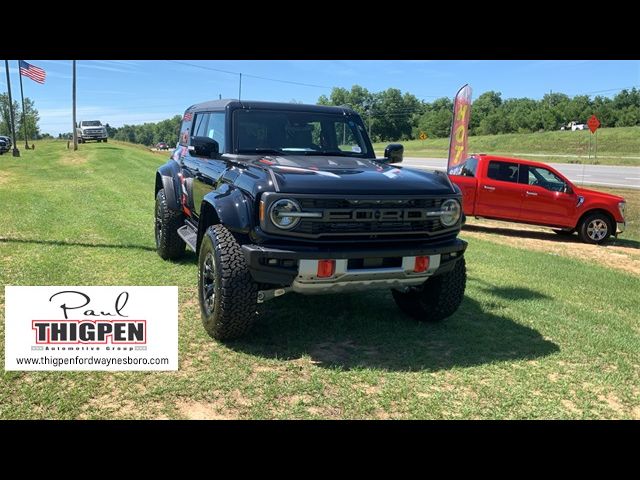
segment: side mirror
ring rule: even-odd
[[[389,144],[385,149],[384,154],[385,160],[386,158],[387,163],[398,163],[402,162],[404,149],[403,145],[399,144]]]
[[[196,156],[199,156],[213,158],[217,157],[219,153],[219,145],[217,141],[208,137],[202,136],[192,136],[190,146],[193,147],[192,149]]]

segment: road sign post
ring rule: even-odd
[[[427,134],[426,133],[421,131],[419,135],[419,137],[422,142],[422,147],[424,147],[424,142],[427,138]]]
[[[596,134],[595,135],[594,144],[595,144],[594,149],[594,158],[598,159],[597,158],[597,131],[599,128],[601,124],[597,117],[594,115],[592,115],[587,122],[587,124],[592,135]]]

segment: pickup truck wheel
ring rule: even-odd
[[[596,213],[586,216],[580,225],[578,232],[582,242],[593,244],[600,244],[607,240],[611,234],[612,230],[611,222],[607,215],[600,213]]]
[[[182,238],[178,235],[177,231],[184,223],[184,218],[181,212],[169,209],[164,189],[160,189],[156,195],[155,218],[155,232],[156,248],[159,255],[164,259],[176,259],[181,257],[184,253],[186,245]]]
[[[107,143],[108,139],[103,139],[103,142],[106,143]]]
[[[419,287],[412,287],[406,292],[392,289],[393,298],[400,309],[408,315],[420,321],[436,322],[447,318],[457,310],[463,300],[466,283],[466,266],[464,257],[461,257],[451,271],[429,279]]]
[[[200,248],[198,264],[199,268],[199,281],[198,286],[200,307],[204,328],[210,336],[217,340],[227,340],[240,337],[248,331],[257,317],[258,284],[254,282],[239,244],[231,233],[222,225],[217,224],[209,227],[204,234]]]

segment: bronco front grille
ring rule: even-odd
[[[315,197],[310,195],[268,194],[267,204],[271,203],[272,196],[292,198],[296,200],[304,212],[321,212],[322,218],[302,218],[294,228],[285,232],[270,225],[265,225],[268,232],[282,235],[324,239],[367,236],[405,237],[422,235],[432,237],[451,232],[459,227],[445,228],[440,221],[440,217],[437,213],[446,197],[424,197],[420,198],[398,197],[386,197],[368,198],[361,196],[346,197],[328,196]]]
[[[415,222],[409,221],[387,222],[378,221],[360,222],[326,222],[305,220],[300,222],[293,231],[313,235],[332,234],[377,234],[400,233],[434,232],[442,228],[440,221],[438,219]]]

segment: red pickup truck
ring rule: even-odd
[[[608,239],[610,235],[624,232],[625,226],[625,200],[621,197],[576,186],[560,173],[548,165],[533,161],[480,154],[473,155],[449,170],[450,179],[462,190],[464,215],[552,227],[556,233],[570,235],[577,231],[581,240],[587,243],[599,244]]]

